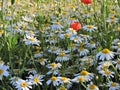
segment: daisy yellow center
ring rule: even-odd
[[[111,74],[111,72],[107,70],[105,72],[106,76],[107,75]]]
[[[83,70],[79,73],[84,76],[85,76],[89,74],[90,73],[85,70]]]
[[[53,23],[59,25],[61,23],[57,22],[55,22]]]
[[[54,46],[53,51],[56,51],[58,49],[55,47]]]
[[[90,20],[88,19],[85,21],[90,22]]]
[[[57,78],[54,76],[52,76],[51,79],[53,81],[55,81]]]
[[[116,31],[120,31],[120,27],[116,27],[115,29]]]
[[[68,13],[66,12],[61,13],[64,15],[65,15]]]
[[[4,71],[5,70],[0,69],[0,73],[1,75]]]
[[[33,31],[29,31],[30,34],[34,34],[34,32]]]
[[[114,19],[116,17],[114,16],[110,16],[110,19]]]
[[[17,77],[12,80],[16,81],[18,80],[18,79]]]
[[[40,49],[40,47],[39,46],[35,46],[36,49]]]
[[[4,33],[2,32],[4,31],[0,30],[0,34]]]
[[[113,14],[115,14],[115,11],[110,12]]]
[[[89,14],[89,12],[87,11],[85,11],[84,14]]]
[[[70,18],[70,20],[74,20],[74,18]]]
[[[28,40],[35,41],[35,38],[28,38],[30,39]]]
[[[18,26],[13,26],[14,29],[18,29]]]
[[[65,56],[65,52],[64,51],[60,51],[59,56]]]
[[[70,35],[71,34],[67,33],[63,35],[66,37],[69,37]]]
[[[120,60],[119,59],[117,63],[120,64]]]
[[[2,6],[2,2],[0,2],[0,6]]]
[[[35,53],[36,54],[40,53],[40,50],[36,50]]]
[[[69,31],[72,32],[72,33],[76,31],[72,29]]]
[[[44,58],[40,58],[40,62],[43,62],[44,60]]]
[[[111,52],[110,51],[110,50],[106,48],[102,50],[102,53],[106,54]]]
[[[58,65],[54,63],[53,63],[51,64],[50,65],[50,66],[55,67]]]
[[[76,39],[76,41],[80,39],[78,38],[74,38],[75,41]]]
[[[95,89],[96,87],[97,86],[93,84],[88,87],[91,89]]]
[[[27,27],[23,27],[22,30],[28,30],[28,28]]]
[[[83,81],[84,79],[84,77],[80,77],[79,76],[78,81]]]
[[[80,47],[80,49],[81,51],[86,50],[82,47]]]
[[[19,71],[19,69],[14,69],[13,71],[14,73],[18,73]]]
[[[109,22],[114,23],[116,21],[113,19]]]
[[[66,90],[66,89],[63,85],[62,87],[61,85],[60,90]]]
[[[8,13],[7,16],[10,16],[12,14]]]
[[[27,83],[25,82],[21,82],[20,86],[22,87],[26,87],[27,85]]]
[[[111,85],[112,86],[114,87],[118,85],[114,82],[112,82]]]
[[[86,27],[90,29],[94,27],[92,25],[88,25],[88,26]]]
[[[32,80],[34,80],[34,82],[38,83],[39,81],[40,80],[36,77]]]
[[[90,59],[87,59],[83,61],[86,63],[90,63]]]
[[[72,46],[76,46],[72,43],[70,43],[71,48]]]
[[[64,81],[68,79],[66,77],[62,77],[61,76],[60,80]]]
[[[91,41],[90,44],[95,44],[95,42]]]

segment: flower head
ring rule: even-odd
[[[92,2],[92,0],[81,0],[82,3],[87,4],[91,4]]]
[[[96,85],[91,82],[88,86],[86,90],[99,90],[99,89]]]
[[[72,28],[77,31],[80,29],[81,29],[81,24],[78,22],[73,22],[70,24],[70,28]]]
[[[113,58],[114,56],[113,52],[106,48],[104,49],[96,55],[97,59],[99,58],[101,60],[109,60]]]
[[[0,63],[0,79],[1,81],[3,76],[8,76],[9,74],[7,70],[8,68],[9,70],[9,67],[5,65],[3,64],[5,63]]]

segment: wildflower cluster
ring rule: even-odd
[[[0,52],[0,90],[120,90],[120,29],[120,0],[111,1],[113,0],[52,0],[54,1],[49,0],[2,0],[0,3]]]

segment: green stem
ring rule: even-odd
[[[87,88],[83,82],[81,82],[81,85],[86,89]]]

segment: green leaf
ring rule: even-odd
[[[15,2],[15,0],[11,0],[11,1],[12,6]]]

